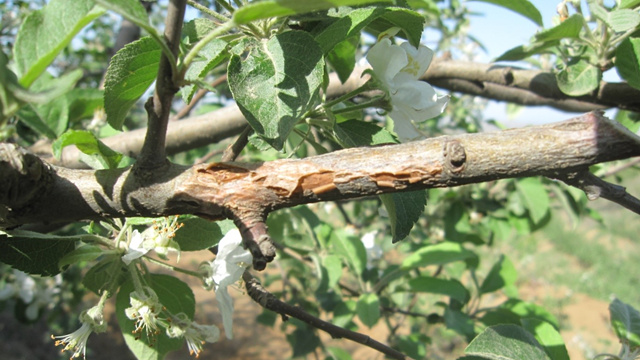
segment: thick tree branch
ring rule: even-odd
[[[556,178],[586,169],[591,165],[640,155],[640,139],[618,123],[605,118],[599,113],[591,113],[559,123],[490,133],[444,136],[405,144],[349,149],[299,160],[280,160],[256,164],[233,163],[217,163],[189,168],[173,165],[142,179],[129,169],[92,171],[57,168],[41,163],[36,157],[23,155],[14,145],[6,145],[0,163],[3,167],[0,178],[3,191],[0,201],[4,208],[0,221],[0,227],[6,228],[28,223],[46,223],[110,217],[143,216],[162,216],[176,214],[195,214],[212,219],[229,218],[240,219],[248,224],[261,222],[270,211],[300,204],[438,187],[448,187],[499,179],[540,175]],[[21,183],[38,176],[47,178],[46,184],[35,190]]]
[[[409,359],[405,355],[377,341],[366,335],[339,327],[309,314],[301,308],[290,305],[280,300],[264,288],[257,279],[252,276],[248,271],[244,271],[243,278],[248,295],[257,303],[263,307],[279,314],[286,320],[288,316],[298,319],[318,329],[327,332],[333,339],[342,338],[350,340],[369,347],[378,351],[393,359]]]
[[[179,89],[175,83],[174,75],[172,71],[172,65],[167,57],[163,55],[160,61],[156,83],[156,88],[153,96],[145,105],[149,120],[144,143],[136,166],[140,168],[154,168],[165,163],[166,159],[165,146],[165,141],[170,112],[174,95]],[[179,49],[181,32],[186,6],[186,0],[170,0],[165,25],[164,39],[175,58]]]

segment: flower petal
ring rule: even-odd
[[[434,54],[433,50],[421,44],[418,48],[413,47],[410,43],[404,41],[400,46],[407,54],[408,59],[408,63],[402,72],[407,72],[413,75],[416,80],[425,73],[431,62]]]
[[[408,63],[407,53],[399,46],[391,43],[390,39],[384,38],[374,45],[369,51],[367,55],[367,59],[376,75],[387,87],[392,88],[393,86],[393,79]]]

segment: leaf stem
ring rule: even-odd
[[[184,59],[182,66],[182,74],[184,74],[196,57],[201,50],[211,41],[220,35],[228,31],[233,28],[236,24],[233,20],[229,20],[215,29],[208,33],[205,37],[195,44],[191,50],[187,53]]]
[[[189,5],[196,9],[217,19],[218,20],[225,22],[229,21],[229,18],[217,12],[210,9],[205,6],[200,4],[194,0],[187,0],[188,5]]]
[[[146,259],[150,262],[161,266],[171,270],[199,278],[202,278],[202,274],[201,274],[197,272],[185,269],[171,265],[154,258],[145,256]]]

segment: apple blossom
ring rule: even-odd
[[[57,339],[55,342],[55,346],[64,346],[62,351],[74,351],[70,358],[77,358],[81,356],[86,359],[86,348],[88,337],[94,332],[98,333],[105,332],[107,328],[107,324],[104,320],[103,311],[103,304],[101,303],[85,311],[79,316],[82,323],[81,327],[73,333],[61,336],[51,336],[52,339]]]
[[[425,82],[418,79],[425,73],[433,57],[433,51],[424,45],[420,45],[417,49],[407,42],[400,45],[392,44],[390,39],[385,37],[372,47],[367,55],[367,59],[371,66],[374,74],[390,97],[392,108],[388,115],[394,120],[394,129],[401,141],[409,141],[414,140],[421,136],[415,127],[413,122],[420,122],[434,117],[442,113],[448,102],[449,96],[438,96],[433,88]]]

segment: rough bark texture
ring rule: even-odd
[[[108,217],[143,216],[158,216],[190,213],[213,219],[232,217],[242,219],[248,227],[263,221],[266,214],[273,210],[305,203],[359,197],[382,193],[455,186],[497,179],[538,175],[557,177],[564,173],[577,172],[597,163],[627,158],[640,155],[640,141],[636,135],[598,113],[591,113],[560,123],[498,132],[439,137],[405,144],[349,149],[299,160],[281,160],[254,164],[232,163],[216,163],[188,168],[170,164],[143,178],[129,169],[90,171],[52,167],[27,154],[18,159],[15,154],[25,154],[11,145],[6,145],[0,160],[3,210],[0,227],[6,228],[28,223],[49,223]],[[17,176],[48,179],[44,181],[32,181],[28,187]],[[25,169],[36,169],[23,176]]]

